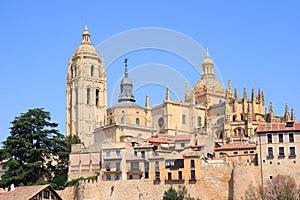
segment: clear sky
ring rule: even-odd
[[[203,46],[209,45],[210,54],[220,72],[219,74],[226,86],[229,78],[241,97],[243,89],[246,86],[249,97],[253,86],[256,91],[260,87],[265,93],[266,106],[272,99],[276,115],[283,115],[285,103],[295,107],[296,117],[300,115],[299,63],[300,29],[300,3],[296,1],[179,1],[153,1],[40,1],[2,1],[1,6],[0,19],[1,23],[0,44],[0,60],[1,72],[0,87],[1,91],[0,106],[0,141],[4,140],[9,134],[10,121],[15,117],[31,108],[42,107],[51,112],[52,120],[59,123],[60,132],[65,133],[65,98],[66,78],[68,61],[81,41],[81,35],[85,24],[88,24],[91,35],[92,43],[97,46],[115,35],[125,31],[148,27],[153,27],[176,31]],[[118,82],[123,72],[123,57],[129,57],[129,69],[133,73],[143,73],[143,69],[150,69],[142,66],[152,63],[184,77],[192,87],[200,78],[200,74],[183,58],[168,52],[155,49],[143,49],[120,55],[107,67],[108,93],[117,93]],[[171,76],[156,76],[152,84],[139,83],[136,93],[137,100],[140,105],[144,105],[144,96],[147,91],[150,97],[151,105],[160,103],[165,95],[165,88],[167,84],[160,80]],[[105,52],[105,48],[97,48],[99,54],[109,57],[111,52]],[[123,43],[115,44],[109,48],[117,51],[123,48]],[[183,95],[172,89],[172,97],[182,99]],[[184,49],[187,54],[198,53],[188,49]],[[110,94],[108,101],[110,105],[114,101]],[[199,62],[204,56],[199,52]],[[147,77],[147,72],[141,76]],[[185,46],[179,43],[179,47]]]

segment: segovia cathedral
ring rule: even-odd
[[[99,56],[95,48],[91,43],[90,34],[86,25],[82,36],[82,41],[69,61],[66,88],[66,135],[77,135],[81,139],[82,144],[73,145],[70,157],[69,172],[69,179],[90,175],[96,172],[101,172],[101,180],[105,181],[137,179],[146,179],[157,180],[161,178],[168,180],[182,180],[182,172],[193,178],[200,176],[196,170],[184,171],[180,170],[183,165],[179,160],[185,160],[193,156],[199,160],[214,160],[214,149],[228,144],[240,142],[251,145],[256,143],[256,132],[259,124],[268,122],[279,123],[295,120],[294,110],[285,105],[285,116],[275,116],[271,101],[266,109],[263,91],[253,89],[249,98],[245,87],[243,94],[240,98],[237,91],[233,89],[229,79],[226,89],[221,82],[216,79],[214,71],[214,63],[211,59],[207,47],[205,58],[202,63],[202,72],[201,79],[191,88],[186,84],[185,98],[181,101],[170,99],[170,92],[167,87],[164,100],[161,104],[151,107],[148,94],[143,105],[137,102],[133,94],[134,86],[127,69],[128,65],[127,58],[124,62],[124,75],[120,85],[120,91],[117,104],[107,107],[107,79],[104,58]],[[179,171],[175,175],[173,171],[168,171],[168,166],[177,166]],[[196,159],[190,162],[197,164]]]

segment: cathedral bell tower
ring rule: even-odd
[[[103,57],[100,58],[96,50],[92,45],[90,39],[90,34],[86,25],[83,33],[81,45],[77,48],[73,56],[70,58],[68,68],[66,92],[66,135],[77,135],[86,146],[93,144],[94,140],[93,133],[96,128],[105,125],[105,116],[107,104],[107,99],[106,76],[104,61]]]

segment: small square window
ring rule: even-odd
[[[239,152],[234,152],[234,155],[237,155],[238,153]]]
[[[272,179],[274,177],[271,176],[268,178]]]
[[[224,153],[222,152],[220,152],[219,155],[220,158],[223,158],[224,157]]]

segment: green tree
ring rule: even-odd
[[[71,152],[71,148],[72,144],[80,144],[81,142],[80,138],[78,136],[74,135],[70,135],[66,137],[66,150],[69,154]]]
[[[201,200],[198,198],[196,199],[190,196],[190,194],[188,194],[187,188],[184,186],[179,185],[178,190],[177,192],[176,190],[172,188],[172,186],[166,191],[164,193],[163,200]]]
[[[10,129],[10,135],[3,143],[3,149],[0,150],[0,159],[9,159],[5,164],[8,168],[0,181],[0,187],[7,187],[13,184],[17,186],[22,185],[33,185],[46,183],[54,183],[55,178],[66,174],[67,170],[68,154],[66,151],[66,142],[63,135],[56,129],[58,125],[50,121],[51,120],[50,113],[45,111],[41,108],[34,109],[29,109],[26,113],[22,113],[11,122],[12,126]]]

